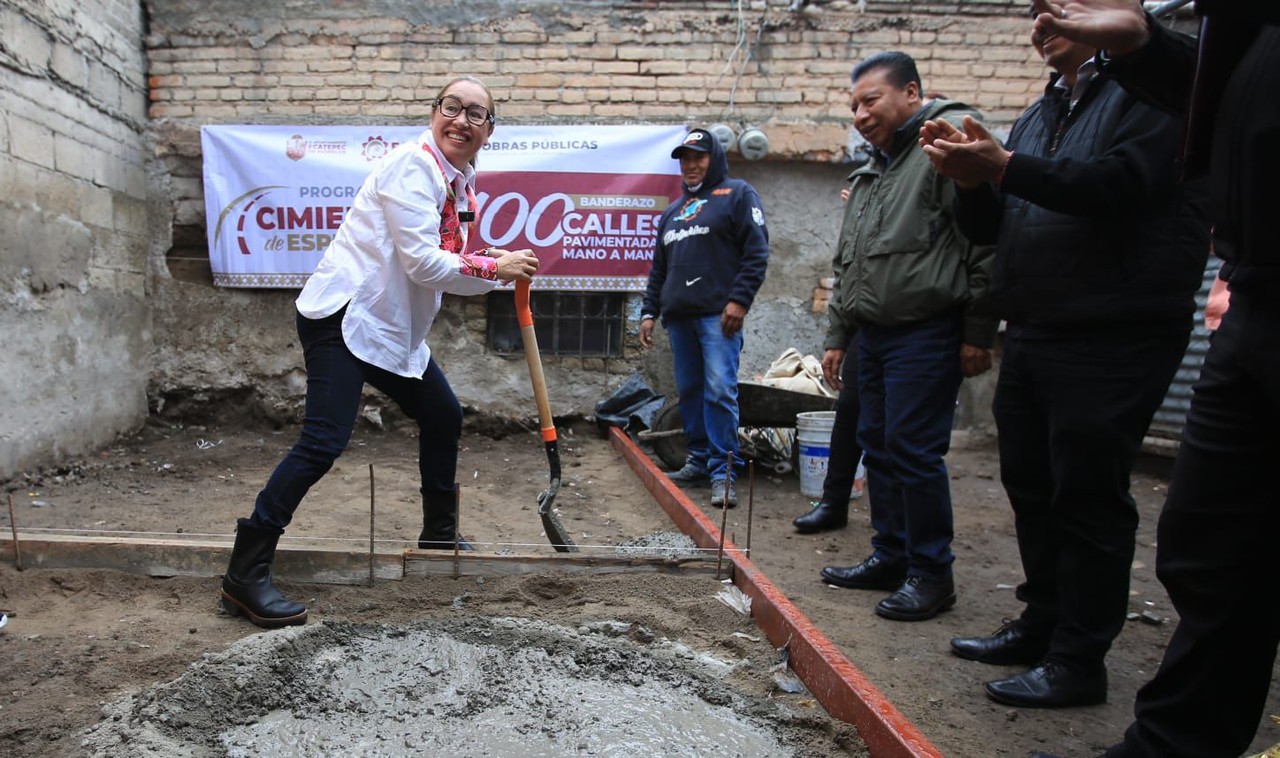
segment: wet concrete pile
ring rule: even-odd
[[[671,559],[678,559],[707,557],[709,553],[698,550],[692,538],[679,532],[657,532],[619,543],[613,551],[617,557],[651,557]]]
[[[798,713],[779,701],[747,694],[729,681],[739,667],[767,667],[770,661],[724,661],[656,636],[640,625],[603,620],[570,628],[528,619],[472,617],[463,619],[422,621],[402,627],[331,622],[255,635],[193,664],[182,677],[106,705],[102,722],[83,733],[82,749],[93,755],[172,756],[328,755],[399,756],[444,755],[776,756],[866,755],[853,730],[814,712]]]

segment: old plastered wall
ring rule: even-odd
[[[145,395],[152,345],[146,283],[148,240],[144,138],[147,114],[140,0],[96,0],[78,3],[52,0],[0,0],[0,481],[27,466],[86,452],[143,423],[147,410]]]
[[[156,144],[152,186],[165,227],[154,242],[156,346],[150,392],[154,409],[205,401],[286,418],[296,414],[304,381],[293,325],[293,292],[212,288],[205,243],[198,128],[211,123],[426,124],[431,97],[454,74],[478,74],[495,90],[501,120],[510,123],[725,123],[761,126],[772,142],[768,159],[752,163],[733,156],[732,173],[752,181],[764,199],[774,245],[769,277],[748,320],[743,375],[759,373],[787,346],[819,355],[826,315],[812,312],[813,287],[828,273],[840,215],[839,187],[845,172],[850,125],[848,76],[852,63],[876,51],[899,48],[917,57],[927,89],[975,104],[997,125],[1010,123],[1042,87],[1044,68],[1030,49],[1025,4],[1019,0],[912,1],[814,2],[802,13],[788,11],[789,0],[766,2],[420,2],[376,0],[356,4],[317,2],[265,3],[252,0],[173,0],[149,3],[150,116]],[[485,352],[483,299],[449,299],[430,340],[464,405],[501,414],[533,415],[524,363]],[[624,359],[560,359],[543,354],[556,414],[586,413],[629,371],[645,366],[656,383],[669,379],[669,356],[640,354],[630,322]]]

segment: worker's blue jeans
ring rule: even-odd
[[[743,343],[742,331],[728,337],[722,333],[720,315],[685,319],[672,319],[665,321],[673,354],[675,379],[679,396],[679,407],[688,449],[688,462],[708,471],[712,479],[735,479],[728,465],[729,456],[738,454],[738,380],[739,358]]]
[[[419,466],[424,497],[454,493],[458,448],[462,422],[462,408],[437,363],[432,359],[421,379],[400,376],[357,359],[347,348],[340,329],[345,309],[319,320],[297,315],[297,329],[304,353],[307,376],[305,414],[300,438],[280,463],[257,498],[251,522],[255,526],[284,529],[306,492],[327,473],[349,442],[361,402],[363,386],[366,382],[394,401],[406,415],[419,423]]]

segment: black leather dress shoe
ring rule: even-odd
[[[889,563],[873,555],[860,563],[849,567],[826,566],[821,570],[821,577],[823,582],[845,588],[882,590],[897,588],[903,581],[906,574],[906,563]]]
[[[1086,671],[1070,667],[1051,659],[1030,670],[1011,677],[986,683],[985,690],[991,699],[1007,705],[1022,707],[1055,708],[1092,705],[1105,702],[1107,693],[1107,677],[1105,668],[1100,666],[1096,671]]]
[[[804,534],[814,533],[846,527],[848,519],[848,506],[842,509],[824,502],[819,502],[810,512],[794,519],[793,524],[798,532]]]
[[[1033,666],[1041,661],[1048,650],[1048,636],[1035,632],[1022,619],[1008,620],[989,637],[957,637],[950,640],[952,652],[959,657],[993,665],[1020,665]]]
[[[892,620],[911,621],[927,620],[954,606],[957,601],[952,577],[931,577],[914,575],[906,578],[905,582],[891,595],[878,603],[875,610],[878,615]]]

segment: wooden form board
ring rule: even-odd
[[[69,535],[25,537],[18,534],[22,568],[111,569],[148,576],[220,576],[224,573],[231,551],[230,543],[208,540],[163,540],[132,537],[105,538]],[[514,576],[549,571],[602,573],[649,572],[713,574],[716,562],[705,558],[675,559],[549,553],[545,555],[491,555],[461,552],[455,557],[451,551],[410,550],[373,552],[373,572],[375,580],[396,580],[416,576]],[[272,571],[275,577],[291,581],[357,585],[369,582],[370,551],[280,546]],[[0,542],[0,560],[12,563],[14,558],[12,537]]]
[[[458,553],[457,567],[460,575],[494,577],[533,574],[550,571],[565,572],[584,572],[602,574],[643,572],[712,574],[715,570],[715,561],[702,558],[683,559],[601,556],[555,553],[544,555],[520,555],[500,556]],[[404,553],[404,576],[427,576],[452,575],[455,567],[454,554],[446,551],[431,551],[409,550]]]
[[[115,537],[109,538],[69,535],[23,536],[20,529],[18,537],[22,568],[41,568],[111,569],[148,576],[222,576],[232,551],[230,543],[211,540],[168,540],[139,537]],[[281,545],[273,565],[273,576],[290,581],[307,581],[328,584],[366,584],[369,578],[370,556],[368,551],[318,549]],[[401,579],[403,575],[403,555],[399,552],[376,552],[373,557],[375,579]],[[13,539],[0,540],[0,561],[14,562]]]

